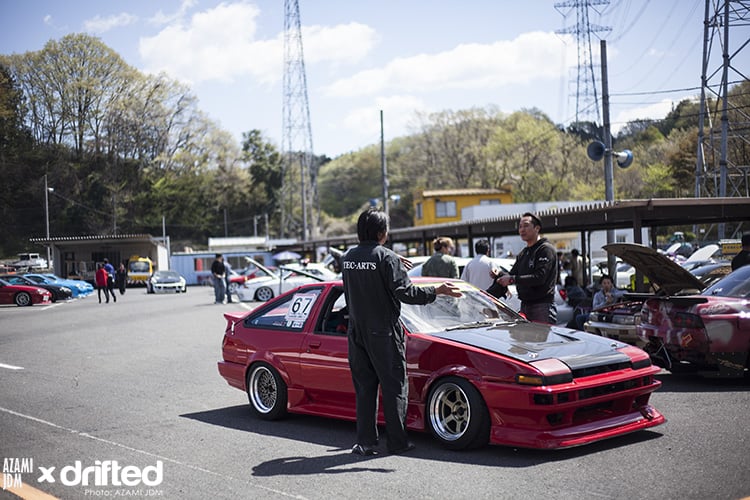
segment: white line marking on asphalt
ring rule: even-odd
[[[260,489],[287,497],[303,500],[307,498],[260,485],[243,479],[239,479],[228,475],[216,472],[194,465],[135,448],[113,441],[102,438],[80,431],[63,426],[35,417],[26,415],[0,406],[0,412],[4,412],[8,414],[22,418],[86,438],[137,453],[152,457],[161,460],[224,479],[243,482]]]
[[[0,363],[0,368],[3,368],[13,370],[23,370],[24,368],[19,366],[9,365],[8,364]]]

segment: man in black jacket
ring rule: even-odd
[[[406,431],[406,417],[408,398],[404,332],[399,321],[402,302],[412,304],[425,304],[433,302],[438,294],[460,297],[459,289],[453,283],[444,283],[436,287],[432,286],[418,287],[413,285],[399,256],[383,245],[387,239],[389,224],[388,216],[383,212],[370,208],[360,215],[357,226],[359,245],[349,250],[342,258],[342,275],[346,300],[349,312],[348,357],[356,396],[357,440],[351,453],[374,456],[378,438],[376,418],[378,390],[380,385],[386,425],[388,451],[393,454],[402,453],[413,449],[414,445],[408,439]]]
[[[540,236],[542,225],[541,219],[535,215],[527,212],[520,218],[518,231],[521,238],[527,245],[518,255],[515,263],[509,273],[496,278],[497,283],[504,286],[515,283],[521,306],[520,312],[524,314],[528,320],[545,323],[555,324],[557,320],[557,312],[554,300],[554,294],[556,290],[557,272],[558,268],[556,251],[554,247],[547,239]]]

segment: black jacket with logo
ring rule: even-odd
[[[431,286],[420,287],[414,286],[397,254],[374,241],[366,241],[347,251],[342,258],[342,275],[345,294],[350,316],[349,327],[359,333],[366,333],[381,335],[401,334],[399,320],[402,302],[410,304],[425,304],[433,302],[436,296],[435,287]]]
[[[514,277],[517,293],[521,301],[528,304],[541,303],[553,303],[557,277],[557,259],[555,247],[545,238],[542,238],[530,247],[525,247],[518,255],[515,263],[509,273]]]

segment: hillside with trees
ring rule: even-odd
[[[97,38],[79,33],[48,42],[40,51],[0,56],[0,199],[0,255],[9,256],[28,247],[28,238],[45,236],[44,179],[54,188],[49,197],[51,235],[161,234],[163,220],[173,243],[202,247],[210,236],[251,235],[259,218],[269,217],[268,234],[278,237],[283,179],[296,173],[284,171],[280,150],[253,127],[253,115],[247,116],[247,130],[240,144],[204,114],[189,87],[164,75],[146,75],[133,68]],[[390,207],[393,227],[411,226],[413,194],[423,189],[511,187],[515,202],[603,199],[604,187],[602,163],[589,161],[585,147],[599,132],[594,124],[557,125],[539,110],[529,109],[506,113],[490,107],[416,115],[418,126],[409,134],[386,143],[390,193],[400,195],[399,203]],[[698,104],[683,100],[663,120],[629,122],[614,139],[615,149],[631,148],[636,158],[631,168],[614,172],[615,198],[686,197],[694,194]],[[380,146],[375,145],[337,157],[316,156],[321,234],[351,233],[357,213],[381,192]],[[730,143],[731,160],[740,165],[749,165],[748,130],[736,130]],[[736,108],[747,110],[750,99],[750,81],[733,86],[732,97]],[[292,207],[294,218],[301,220],[300,206]]]

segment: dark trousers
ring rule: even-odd
[[[356,395],[357,443],[366,446],[374,446],[378,440],[377,419],[378,386],[380,386],[387,433],[387,446],[390,451],[406,448],[408,442],[406,427],[406,417],[408,397],[408,388],[406,376],[405,348],[403,333],[388,335],[363,334],[352,331],[349,337],[349,362]]]
[[[97,286],[97,291],[99,302],[100,304],[101,302],[101,298],[102,292],[103,290],[104,294],[107,304],[109,301],[109,291],[107,286],[99,286],[98,288]]]
[[[551,324],[557,324],[557,311],[555,303],[537,303],[529,304],[525,302],[522,302],[520,312],[524,314],[526,318],[530,321]]]
[[[110,277],[108,280],[107,284],[107,288],[113,300],[116,302],[116,298],[114,290],[114,279]]]

